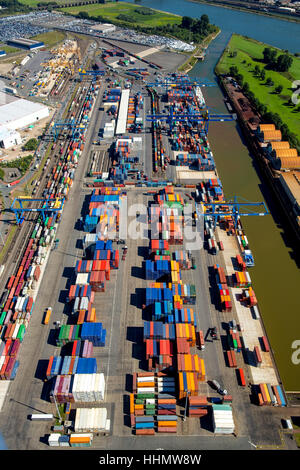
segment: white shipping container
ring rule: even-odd
[[[6,355],[5,357],[3,354],[0,358],[0,367],[1,369],[5,360]]]
[[[137,393],[155,393],[155,387],[138,387],[137,389]]]
[[[137,383],[148,382],[154,382],[154,374],[153,376],[147,377],[137,377]]]
[[[16,339],[20,326],[20,324],[16,324],[16,326],[13,333],[12,338],[14,340]]]
[[[49,446],[53,447],[55,446],[59,446],[59,438],[61,435],[57,433],[54,433],[49,435],[48,442]]]

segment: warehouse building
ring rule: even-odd
[[[280,182],[286,194],[289,199],[295,215],[300,217],[300,171],[292,171],[286,172],[281,174],[280,178]]]
[[[95,31],[100,33],[102,34],[106,33],[110,33],[116,31],[116,26],[112,24],[108,24],[102,23],[104,24],[99,24],[92,27],[91,30],[95,32]]]
[[[7,149],[15,145],[19,145],[23,142],[20,135],[17,131],[8,129],[5,127],[0,127],[0,147],[6,149]]]
[[[17,39],[11,39],[7,41],[7,44],[14,47],[21,48],[29,50],[33,50],[38,49],[44,47],[44,43],[24,38],[21,38]]]
[[[28,100],[23,99],[19,99],[13,96],[1,92],[0,100],[0,127],[4,127],[10,130],[14,130],[23,128],[31,124],[33,124],[49,116],[49,108],[39,103],[32,102]],[[1,96],[5,95],[2,99],[1,97]]]
[[[126,90],[122,90],[122,92],[119,110],[117,125],[116,130],[116,135],[123,134],[126,132],[127,117],[128,111],[128,107],[130,91],[129,89],[124,89]]]

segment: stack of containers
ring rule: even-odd
[[[235,429],[231,406],[228,404],[220,404],[222,405],[212,404],[213,417],[213,421],[214,433],[223,434],[233,434]]]
[[[104,373],[82,373],[84,374],[62,375],[57,375],[53,380],[50,396],[50,400],[54,403],[54,396],[58,403],[96,403],[104,400],[105,388]]]
[[[69,443],[71,447],[90,447],[92,444],[93,438],[93,434],[91,433],[82,433],[80,434],[76,433],[72,433],[69,438]]]
[[[195,417],[200,418],[203,416],[207,415],[208,411],[208,402],[206,397],[204,396],[189,396],[188,399],[188,413],[189,417]]]
[[[105,431],[107,427],[107,408],[77,408],[76,411],[74,429],[76,433],[85,433],[92,432],[90,433]]]
[[[62,325],[60,328],[58,337],[56,341],[56,345],[60,347],[61,347],[66,344],[80,339],[80,325]]]
[[[178,372],[178,380],[179,398],[180,400],[186,397],[187,395],[192,396],[198,396],[199,390],[199,380],[197,374],[198,373],[190,372]]]
[[[205,371],[204,360],[199,358],[197,355],[193,354],[178,354],[177,357],[177,370],[180,372],[193,372],[197,374],[199,380],[201,381],[205,381]]]
[[[241,351],[242,347],[240,337],[238,333],[232,329],[230,328],[227,332],[227,337],[228,347],[232,350],[239,352]]]
[[[232,283],[233,287],[239,288],[250,287],[251,285],[251,279],[248,272],[246,271],[242,272],[237,272],[233,273],[232,278]]]
[[[163,301],[161,302],[154,302],[152,305],[152,321],[157,321],[166,319],[168,323],[174,323],[174,315],[172,315],[173,309],[173,303],[170,301]]]
[[[105,345],[106,333],[106,329],[103,329],[102,323],[101,322],[97,323],[96,322],[94,323],[83,323],[81,326],[81,339],[84,340],[88,340],[92,342],[93,346],[100,347],[104,347]]]

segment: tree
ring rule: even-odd
[[[187,16],[183,16],[182,18],[182,22],[181,24],[182,28],[189,29],[191,28],[194,20],[193,19],[193,18]]]
[[[31,151],[36,150],[36,149],[38,145],[38,143],[37,139],[33,138],[29,140],[28,141],[24,146],[23,149],[27,151]]]
[[[268,48],[264,48],[263,53],[263,57],[264,57],[263,61],[268,65],[272,67],[274,65],[277,53],[277,51],[273,49],[266,47]]]
[[[269,87],[274,85],[274,82],[273,81],[269,76],[266,81],[266,86],[270,86]]]
[[[231,66],[229,70],[230,75],[234,77],[238,74],[238,68],[235,66]]]
[[[237,83],[241,86],[243,86],[243,80],[244,78],[242,74],[237,74],[236,77]]]
[[[243,90],[246,95],[249,91],[250,89],[248,82],[245,82],[243,85]]]
[[[204,25],[208,26],[209,24],[209,19],[208,15],[204,14],[203,14],[200,19],[201,23]]]
[[[80,18],[84,19],[88,19],[89,17],[89,13],[85,11],[80,11],[78,15]]]
[[[257,76],[259,76],[261,72],[261,70],[259,66],[257,64],[254,69],[254,74]]]
[[[275,89],[275,91],[278,95],[279,94],[282,92],[283,88],[283,86],[282,85],[278,85]]]
[[[277,58],[276,65],[276,70],[280,72],[284,72],[288,71],[291,66],[293,62],[293,58],[290,55],[286,54],[282,54]]]
[[[261,69],[260,74],[261,81],[262,80],[264,80],[266,75],[265,69]]]

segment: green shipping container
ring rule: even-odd
[[[17,339],[19,339],[21,343],[22,342],[24,337],[25,333],[26,330],[25,325],[21,324],[18,331],[17,335]]]
[[[138,393],[137,396],[138,400],[140,398],[145,398],[143,399],[150,398],[155,398],[155,393]]]
[[[0,318],[0,325],[2,325],[6,316],[6,312],[4,311],[3,311]]]

